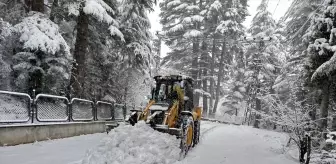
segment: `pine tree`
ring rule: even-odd
[[[13,70],[11,69],[10,64],[12,64],[12,59],[10,50],[13,49],[14,45],[13,38],[12,30],[12,26],[9,22],[4,21],[0,18],[0,66],[0,80],[1,78],[0,90],[11,90],[11,86],[12,74]]]
[[[66,87],[70,79],[70,71],[71,67],[70,63],[72,59],[68,45],[58,31],[58,26],[49,20],[45,15],[39,13],[33,14],[26,18],[20,23],[14,26],[14,34],[19,37],[15,39],[18,43],[15,47],[15,52],[13,57],[14,63],[13,68],[16,76],[15,79],[15,83],[21,92],[26,92],[31,93],[33,89],[36,89],[37,93],[43,92],[48,93],[64,95]]]
[[[308,107],[311,109],[310,114],[311,119],[314,120],[316,119],[316,109],[318,93],[318,89],[312,87],[309,83],[305,83],[306,76],[302,73],[304,70],[305,59],[307,56],[307,52],[306,50],[309,44],[309,43],[302,39],[310,25],[310,21],[313,16],[320,13],[322,8],[321,8],[319,0],[302,0],[304,1],[294,0],[284,16],[280,20],[279,24],[286,24],[283,28],[282,35],[286,37],[285,44],[287,48],[288,54],[285,64],[283,66],[282,73],[276,81],[276,85],[277,91],[282,101],[286,101],[288,94],[288,92],[295,95],[295,98],[292,103],[293,104],[296,102],[300,102],[302,108]]]
[[[8,22],[13,25],[17,24],[18,23],[26,16],[27,12],[24,6],[25,6],[24,1],[14,1],[0,0],[0,16],[4,21]]]
[[[239,1],[231,1],[231,0],[226,3],[219,5],[219,9],[227,9],[218,16],[219,24],[216,28],[216,32],[223,35],[224,38],[222,43],[218,74],[217,81],[215,100],[213,111],[214,115],[216,113],[220,97],[220,91],[222,78],[228,75],[231,70],[228,66],[233,64],[234,58],[234,54],[239,54],[240,48],[236,46],[235,40],[239,40],[243,36],[244,30],[242,24],[245,18],[246,14],[246,6],[244,6],[246,1],[242,1],[242,3]],[[228,70],[226,74],[225,74],[224,70]]]
[[[100,21],[107,23],[110,27],[108,29],[111,35],[119,37],[122,41],[124,39],[123,35],[118,28],[119,24],[117,20],[112,17],[115,12],[109,5],[102,0],[94,0],[78,1],[74,0],[76,1],[71,1],[66,4],[65,3],[65,7],[69,8],[69,12],[77,17],[76,33],[76,41],[74,51],[74,57],[75,61],[73,65],[71,81],[71,85],[73,90],[73,97],[84,97],[84,93],[85,71],[85,66],[88,44],[89,46],[88,39],[89,26],[90,20],[90,16]]]
[[[246,53],[247,55],[248,67],[251,71],[247,77],[247,81],[249,85],[249,92],[252,101],[249,105],[254,105],[255,110],[259,113],[256,117],[260,117],[259,112],[268,112],[268,108],[263,105],[260,96],[274,93],[272,87],[279,72],[279,67],[281,64],[280,58],[281,56],[281,45],[279,41],[278,35],[276,33],[276,23],[273,19],[270,12],[267,9],[267,1],[263,0],[257,9],[257,13],[253,18],[251,26],[248,31],[253,37],[258,38],[258,44],[254,44],[249,47]],[[256,121],[254,126],[259,127],[259,123],[260,122]],[[263,41],[268,40],[270,41]]]
[[[185,54],[185,58],[191,59],[191,65],[189,64],[186,66],[191,76],[195,81],[194,89],[195,88],[199,89],[200,83],[198,80],[199,71],[198,67],[199,55],[200,37],[204,35],[199,29],[204,18],[204,17],[199,14],[201,10],[200,5],[202,6],[202,1],[195,0],[191,1],[186,0],[180,1],[172,0],[162,2],[160,5],[161,11],[160,15],[161,17],[161,24],[163,24],[163,31],[168,37],[166,44],[172,48],[174,52],[170,53],[175,55],[175,50],[178,53],[182,52],[181,50],[186,50],[181,54]],[[199,93],[195,93],[193,97],[194,106],[199,106]],[[192,50],[192,53],[186,54],[188,50]],[[190,49],[185,47],[192,47]]]
[[[306,35],[304,36],[305,40],[303,41],[310,43],[307,50],[308,55],[307,58],[308,62],[306,63],[305,68],[306,84],[311,86],[322,90],[322,94],[320,106],[320,119],[321,117],[320,126],[321,130],[325,130],[328,125],[328,121],[327,121],[329,105],[330,93],[330,87],[333,81],[334,77],[334,73],[335,55],[334,56],[335,51],[332,47],[336,45],[335,36],[335,13],[335,9],[334,2],[335,1],[331,0],[326,2],[324,7],[323,14],[319,15],[315,15],[312,19]]]

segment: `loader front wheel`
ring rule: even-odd
[[[181,150],[181,154],[182,158],[184,158],[188,152],[191,147],[192,147],[194,139],[194,125],[193,118],[190,116],[186,116],[188,115],[184,116],[183,115],[182,126],[181,124],[182,131],[181,142],[180,146]]]

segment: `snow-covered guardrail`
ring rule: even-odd
[[[326,142],[334,144],[336,144],[336,131],[334,132],[330,132],[327,134],[327,138],[328,138],[326,141]]]
[[[146,108],[142,106],[132,106],[124,104],[119,104],[111,102],[97,101],[96,102],[84,99],[74,98],[70,100],[66,97],[46,94],[39,94],[35,96],[30,96],[29,94],[23,93],[4,91],[0,91],[0,123],[13,123],[56,122],[65,122],[110,121],[124,121],[127,115],[132,111],[138,109],[140,110]],[[206,118],[202,118],[202,120],[221,123],[240,125],[236,123],[232,123],[229,121]]]
[[[30,96],[29,94],[16,92],[2,91],[0,89],[0,123],[24,123],[47,122],[57,122],[100,121],[120,121],[125,119],[127,112],[126,104],[119,104],[112,102],[97,101],[95,102],[89,100],[74,98],[70,100],[66,97],[46,94],[39,94],[35,96]],[[128,109],[132,108],[136,108],[128,105]]]
[[[30,95],[29,95],[25,93],[14,92],[4,91],[0,91],[0,123],[22,123],[27,122],[30,120],[30,116],[34,113],[31,113],[31,106],[33,102],[33,100]]]

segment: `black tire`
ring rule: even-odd
[[[193,147],[197,145],[199,143],[200,137],[200,124],[201,124],[200,120],[196,120],[198,121],[194,121],[194,136],[193,143]]]
[[[130,116],[129,120],[128,120],[131,125],[133,126],[137,123],[138,119],[137,121],[138,115],[138,113],[134,113],[136,114]]]
[[[190,149],[193,145],[194,137],[194,126],[193,117],[186,115],[185,114],[182,118],[181,129],[182,130],[180,146],[181,152],[180,154],[183,159],[187,154]],[[187,144],[188,138],[188,132],[189,128],[192,128],[192,133],[191,131],[192,136],[191,143],[189,144]]]

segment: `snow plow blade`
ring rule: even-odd
[[[182,130],[177,128],[169,128],[167,127],[157,126],[152,128],[154,128],[154,129],[158,131],[163,133],[167,133],[171,135],[175,135],[177,138],[181,138],[182,132]]]

